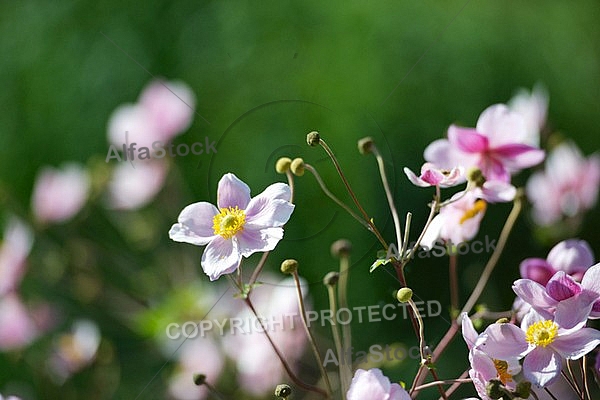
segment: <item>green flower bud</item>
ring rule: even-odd
[[[374,144],[374,140],[370,137],[364,137],[358,141],[358,149],[361,154],[367,154],[371,153],[373,144]]]
[[[281,264],[281,265],[280,269],[282,273],[287,274],[292,274],[297,271],[298,267],[298,263],[297,260],[293,259],[285,259]]]
[[[331,252],[332,256],[336,257],[347,256],[349,255],[352,249],[352,245],[350,241],[346,239],[340,239],[336,241],[331,245]]]
[[[329,286],[331,286],[336,285],[339,279],[339,273],[334,271],[333,271],[326,274],[323,280],[324,285]]]
[[[476,167],[472,167],[467,170],[467,179],[478,187],[482,187],[486,180],[482,172],[479,168]]]
[[[320,144],[320,135],[317,131],[313,131],[309,133],[308,133],[306,138],[308,146],[314,147]]]
[[[284,399],[290,396],[292,392],[292,390],[290,386],[286,384],[278,384],[276,388],[274,394],[278,397],[282,399]]]
[[[491,379],[486,386],[486,393],[490,398],[495,400],[497,399],[501,399],[505,393],[503,389],[505,389],[504,388],[501,381],[496,379]]]
[[[285,174],[290,168],[292,161],[290,158],[286,157],[282,157],[277,160],[275,167],[277,173],[281,174]]]
[[[304,175],[305,171],[305,166],[304,162],[302,158],[295,158],[291,163],[290,165],[290,169],[294,175],[299,176],[300,176]]]
[[[518,383],[514,392],[517,396],[524,399],[528,399],[530,397],[531,391],[531,382],[525,381]]]
[[[203,385],[206,381],[206,375],[204,374],[197,373],[193,375],[193,381],[195,385],[199,386]]]
[[[413,292],[410,288],[406,287],[403,287],[397,291],[396,296],[397,300],[401,302],[401,303],[405,303],[411,300]]]

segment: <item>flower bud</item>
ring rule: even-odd
[[[287,274],[292,274],[297,271],[298,267],[298,263],[297,260],[293,259],[285,259],[281,264],[281,265],[280,269],[282,273]]]
[[[514,392],[517,396],[524,399],[528,399],[530,397],[531,391],[531,382],[525,381],[518,383]]]
[[[396,296],[397,300],[401,302],[401,303],[405,303],[411,300],[413,292],[410,288],[406,287],[403,287],[397,291]]]
[[[326,274],[323,280],[324,285],[329,286],[331,286],[336,285],[339,279],[339,273],[334,271],[333,271]]]
[[[336,241],[331,245],[331,252],[332,256],[337,257],[348,256],[352,250],[352,246],[350,241],[346,239],[340,239]]]
[[[281,174],[285,174],[290,168],[292,161],[290,158],[286,157],[282,157],[277,160],[275,167],[277,173]]]
[[[509,321],[509,319],[505,317],[499,319],[494,323],[501,324],[508,323]]]
[[[284,399],[290,396],[292,392],[292,390],[290,386],[286,384],[278,384],[276,388],[274,394],[278,397],[282,399]]]
[[[501,381],[497,379],[492,379],[487,383],[486,388],[486,393],[490,398],[495,400],[497,399],[501,399],[505,393],[503,390],[503,386]]]
[[[308,146],[314,147],[320,144],[320,135],[317,131],[313,131],[309,133],[308,133],[306,138]]]
[[[358,141],[358,149],[361,154],[367,154],[371,153],[373,144],[374,144],[374,140],[370,137],[364,137]]]
[[[300,176],[304,175],[305,171],[305,166],[304,162],[302,158],[295,158],[291,163],[290,165],[290,169],[294,175],[299,176]]]
[[[195,373],[193,376],[193,381],[195,385],[199,386],[203,385],[206,381],[206,376],[205,374]]]
[[[474,185],[478,187],[482,187],[486,180],[482,172],[479,168],[475,167],[472,167],[468,169],[466,174],[467,176],[468,181],[473,183]]]

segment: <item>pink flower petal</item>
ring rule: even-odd
[[[464,128],[453,125],[451,125],[448,130],[448,139],[450,143],[458,149],[466,153],[481,153],[487,151],[489,147],[488,138],[481,134],[476,130],[472,128]]]
[[[277,183],[270,186],[262,193],[252,198],[246,209],[246,224],[255,228],[283,226],[289,219],[294,209],[294,205],[289,203],[290,195],[290,189],[288,185],[281,183]]]
[[[116,209],[127,210],[133,210],[138,209],[148,204],[157,194],[162,188],[167,175],[168,164],[160,160],[146,160],[144,161],[133,161],[133,166],[125,162],[118,164],[113,171],[108,186],[108,199],[109,207]]]
[[[546,290],[549,295],[555,300],[559,301],[567,299],[572,297],[578,294],[582,291],[581,287],[569,276],[563,271],[558,271],[549,281],[546,286]]]
[[[564,358],[574,360],[579,359],[593,350],[600,344],[600,331],[590,328],[584,328],[563,336],[560,335],[552,342],[551,347],[556,351]]]
[[[492,358],[504,360],[521,356],[527,352],[529,347],[525,339],[525,333],[517,326],[507,323],[495,323],[487,327],[482,337],[476,348],[487,354]]]
[[[516,171],[536,165],[542,162],[545,156],[545,152],[542,150],[534,148],[528,145],[517,143],[511,143],[494,148],[493,152],[496,157],[500,157],[504,166],[512,171]]]
[[[467,313],[461,313],[461,324],[462,334],[465,341],[469,349],[473,348],[479,336],[474,327],[472,322]]]
[[[178,223],[173,225],[169,233],[169,237],[173,240],[179,242],[184,242],[200,246],[205,245],[216,238],[213,228],[213,218],[219,212],[214,205],[206,202],[198,202],[187,206],[181,212],[178,218]]]
[[[245,210],[250,201],[250,187],[233,174],[231,173],[226,173],[220,180],[218,184],[217,195],[217,204],[218,208],[238,207],[240,209]]]
[[[219,236],[218,236],[209,243],[204,251],[201,262],[202,267],[204,271],[209,277],[212,282],[217,279],[222,275],[234,272],[238,267],[242,257],[237,247],[237,242],[234,240],[226,240]]]
[[[392,383],[390,389],[389,396],[388,400],[411,400],[411,398],[407,391],[400,386],[400,385],[396,383]]]
[[[507,202],[513,201],[516,194],[516,188],[508,182],[488,180],[489,181],[484,182],[483,187],[475,189],[476,196],[481,198],[485,200],[490,203]]]
[[[560,327],[569,330],[577,330],[585,325],[592,309],[594,302],[598,297],[587,292],[583,292],[576,296],[560,301],[556,308],[554,320]]]
[[[389,379],[377,368],[374,368],[367,371],[360,369],[356,371],[346,396],[346,400],[388,400],[391,387]]]
[[[576,272],[585,271],[594,264],[594,255],[590,246],[585,240],[569,239],[560,242],[552,248],[548,254],[547,259],[548,263],[556,270],[561,270],[570,275]]]
[[[522,278],[529,279],[534,281],[540,284],[545,286],[555,272],[550,264],[546,260],[539,258],[528,258],[521,262],[520,267],[520,274]]]
[[[523,371],[525,378],[537,386],[544,387],[551,384],[559,377],[562,366],[562,361],[560,355],[554,351],[553,351],[551,347],[537,347],[528,354],[523,363]]]
[[[476,128],[478,132],[486,136],[489,140],[490,147],[494,148],[509,143],[523,143],[527,136],[525,121],[522,115],[512,111],[505,104],[495,104],[485,109],[478,118]]]
[[[269,228],[263,228],[258,230],[248,229],[245,227],[242,232],[241,232],[236,235],[236,239],[238,242],[238,250],[245,258],[257,252],[271,251],[275,248],[277,244],[283,237],[283,229],[279,227]]]
[[[545,288],[536,282],[526,279],[519,279],[513,283],[513,291],[522,299],[529,304],[538,312],[548,319],[552,319],[553,315],[549,310],[556,306],[558,302],[547,294]]]

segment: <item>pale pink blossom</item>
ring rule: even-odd
[[[144,206],[150,202],[162,188],[168,171],[168,165],[161,160],[146,160],[142,161],[135,161],[132,165],[128,163],[121,163],[115,166],[108,184],[108,203],[110,208],[128,210],[132,210],[140,208]]]
[[[391,383],[389,379],[384,375],[380,369],[373,368],[368,370],[358,369],[355,373],[346,396],[346,400],[411,400],[409,395],[398,383]]]
[[[5,228],[3,239],[0,245],[0,297],[17,288],[25,272],[26,260],[30,252],[33,241],[33,235],[30,228],[14,216],[8,222]]]
[[[546,161],[544,171],[537,172],[530,177],[526,187],[526,193],[533,206],[532,212],[535,222],[543,226],[547,226],[559,221],[564,217],[574,217],[594,207],[597,201],[598,191],[600,184],[600,155],[594,154],[586,159],[574,143],[567,141],[559,145],[551,151]]]
[[[439,168],[431,163],[425,163],[421,168],[421,172],[420,176],[416,176],[416,174],[408,168],[404,167],[404,171],[410,181],[414,184],[421,187],[438,186],[444,188],[457,185],[465,181],[464,170],[462,167],[455,167],[450,170]]]
[[[436,141],[429,145],[425,152],[426,160],[447,169],[449,164],[455,166],[459,165],[467,168],[475,166],[481,170],[486,180],[495,181],[510,182],[511,174],[540,163],[544,157],[544,151],[524,143],[527,137],[526,125],[523,117],[519,114],[512,111],[502,104],[498,104],[489,107],[480,115],[476,128],[465,128],[451,125],[448,130],[448,138]]]
[[[544,87],[540,85],[536,85],[531,92],[525,89],[520,89],[513,98],[509,99],[508,106],[512,111],[519,113],[523,117],[525,124],[526,136],[522,143],[528,144],[535,147],[539,147],[540,141],[540,134],[546,123],[548,104],[548,94]]]
[[[51,223],[62,222],[68,220],[78,213],[87,200],[90,187],[90,179],[86,170],[78,164],[70,163],[58,168],[46,167],[41,170],[36,179],[33,190],[32,203],[33,212],[37,220],[43,223],[53,222]]]
[[[486,201],[477,199],[473,193],[469,192],[460,192],[456,194],[450,199],[450,203],[442,208],[439,214],[433,218],[422,239],[421,244],[424,248],[432,249],[436,241],[440,239],[455,245],[473,239],[478,232],[481,221],[485,213],[486,207]]]
[[[289,186],[283,183],[276,183],[269,186],[260,194],[251,199],[249,187],[232,173],[228,173],[219,180],[217,192],[217,207],[207,202],[194,203],[184,208],[178,218],[178,223],[174,224],[168,233],[172,240],[202,246],[206,245],[201,262],[203,270],[214,281],[222,275],[234,272],[238,267],[242,257],[248,257],[257,252],[271,251],[283,237],[283,226],[289,219],[295,207],[289,202],[291,194]]]
[[[0,400],[21,400],[21,398],[19,397],[13,396],[3,397],[0,393]]]
[[[594,255],[592,249],[586,241],[575,239],[568,239],[560,242],[551,249],[546,259],[536,258],[528,258],[522,261],[520,265],[520,273],[522,278],[530,279],[539,283],[544,286],[556,272],[562,271],[574,278],[577,281],[581,281],[584,274],[594,263]]]
[[[0,298],[0,351],[18,350],[26,346],[39,336],[39,330],[30,311],[16,294],[12,293]]]

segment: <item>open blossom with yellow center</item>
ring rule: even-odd
[[[201,260],[202,269],[214,281],[222,275],[234,272],[238,267],[243,257],[248,257],[254,253],[273,250],[277,244],[283,237],[283,226],[289,219],[294,209],[294,205],[290,203],[291,193],[289,186],[283,183],[276,183],[269,186],[260,194],[251,199],[250,188],[233,174],[228,173],[219,180],[217,192],[217,207],[207,202],[200,202],[189,205],[182,210],[178,218],[178,223],[174,224],[169,232],[170,238],[175,241],[188,243],[202,246],[207,245]]]
[[[556,337],[558,332],[558,325],[552,321],[548,320],[539,321],[529,326],[526,332],[526,341],[532,345],[545,347],[552,343]]]
[[[479,214],[483,214],[485,212],[487,204],[484,200],[476,200],[472,207],[466,210],[461,218],[459,222],[461,225],[466,222],[466,221],[475,217]]]

